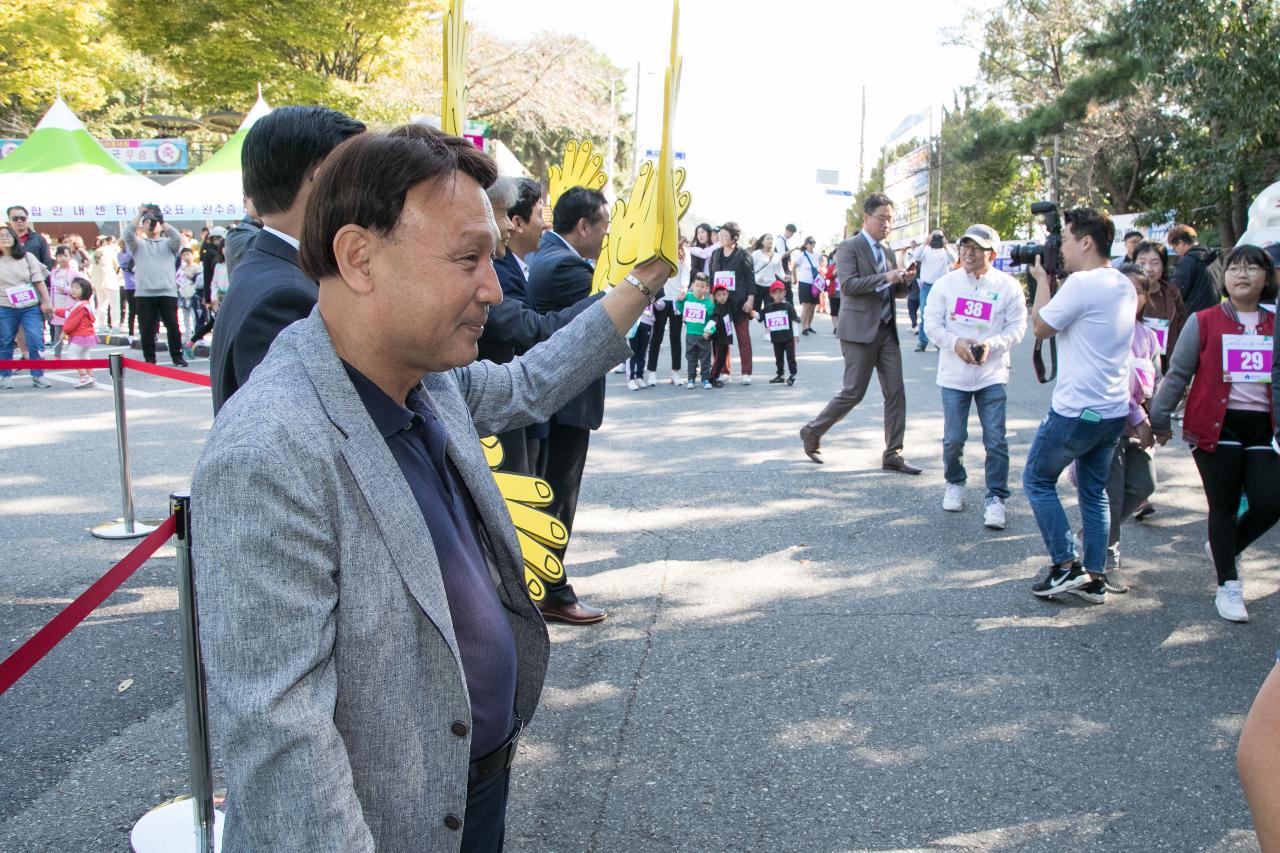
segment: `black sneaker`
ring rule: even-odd
[[[770,380],[769,379],[769,384],[780,384],[784,382],[784,378],[780,373]]]
[[[1116,569],[1109,569],[1103,576],[1103,583],[1107,591],[1112,593],[1121,594],[1127,593],[1130,589]]]
[[[1065,567],[1052,567],[1044,577],[1031,586],[1033,594],[1042,597],[1050,597],[1082,587],[1090,583],[1090,576],[1083,571],[1080,563],[1076,561]]]
[[[1091,604],[1104,604],[1108,585],[1101,579],[1093,579],[1086,572],[1084,576],[1088,582],[1084,585],[1069,590],[1070,594],[1074,595]]]
[[[789,386],[793,386],[796,380],[796,376],[793,374],[787,378],[786,383]]]
[[[173,366],[179,368],[184,368],[189,366],[189,363],[184,358],[179,358],[172,361]]]
[[[1156,508],[1149,502],[1145,501],[1139,507],[1133,516],[1135,520],[1141,521],[1148,517],[1156,512]]]

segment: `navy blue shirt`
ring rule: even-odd
[[[481,758],[501,746],[513,729],[517,662],[514,635],[479,543],[478,513],[461,477],[446,456],[447,433],[417,389],[410,393],[406,406],[398,404],[371,381],[344,361],[344,367],[373,422],[379,430],[412,491],[427,524],[438,559],[470,697],[473,725],[470,757]]]

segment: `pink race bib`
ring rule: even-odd
[[[989,323],[993,315],[993,302],[974,297],[958,296],[955,301],[952,312],[952,319],[960,322],[973,323]]]

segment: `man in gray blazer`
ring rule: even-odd
[[[882,468],[908,474],[920,474],[920,469],[909,464],[902,455],[906,418],[906,408],[900,345],[896,323],[896,298],[906,296],[914,269],[900,270],[890,247],[884,243],[893,219],[892,201],[882,193],[872,193],[865,201],[861,231],[837,246],[836,265],[842,300],[837,326],[844,362],[843,387],[819,415],[799,430],[804,451],[813,462],[821,463],[820,441],[823,435],[850,412],[864,397],[873,370],[877,371],[884,399],[885,447]]]
[[[508,775],[519,732],[534,716],[550,649],[545,624],[526,591],[518,536],[477,439],[545,419],[630,352],[624,335],[670,274],[664,263],[653,261],[546,341],[505,366],[474,360],[489,308],[503,298],[490,260],[498,233],[484,189],[497,178],[494,162],[465,141],[426,127],[386,135],[360,134],[336,149],[315,183],[301,238],[300,264],[320,286],[317,308],[278,336],[263,362],[220,411],[193,479],[195,557],[202,645],[229,790],[223,851],[497,851],[502,849]]]

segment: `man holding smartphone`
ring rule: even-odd
[[[976,224],[970,227],[958,243],[961,268],[944,274],[933,283],[930,299],[925,304],[922,321],[926,335],[941,349],[936,378],[941,391],[944,416],[943,449],[945,484],[943,510],[960,513],[967,476],[963,460],[971,404],[976,404],[985,450],[985,476],[984,526],[1001,531],[1007,524],[1005,502],[1009,497],[1009,454],[1006,436],[1006,388],[1010,373],[1010,351],[1025,337],[1027,322],[1025,298],[1019,282],[991,265],[1001,244],[997,232],[988,225]]]
[[[1032,585],[1034,595],[1051,598],[1060,593],[1071,593],[1092,604],[1104,603],[1106,588],[1105,564],[1111,512],[1105,489],[1115,448],[1125,425],[1129,401],[1129,362],[1137,304],[1134,288],[1126,276],[1110,266],[1109,250],[1114,238],[1114,225],[1106,214],[1087,207],[1064,211],[1061,260],[1069,275],[1054,294],[1051,280],[1037,255],[1032,270],[1037,285],[1032,310],[1032,329],[1037,339],[1057,338],[1059,373],[1048,414],[1035,436],[1024,471],[1023,486],[1052,561],[1047,574]],[[1074,462],[1083,530],[1083,556],[1079,552],[1056,489],[1060,474]]]

